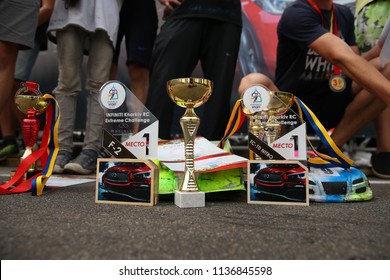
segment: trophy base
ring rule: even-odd
[[[16,185],[18,185],[25,181],[29,179],[40,172],[42,171],[40,170],[37,170],[33,171],[29,171],[24,174],[23,175],[15,184]],[[12,179],[16,172],[16,170],[12,170],[14,171],[11,171],[10,178]]]
[[[205,192],[187,192],[177,191],[176,190],[174,199],[175,201],[175,205],[181,208],[190,208],[205,207]]]

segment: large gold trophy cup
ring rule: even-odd
[[[15,96],[15,102],[19,110],[25,114],[26,116],[22,123],[22,133],[25,146],[25,151],[21,158],[21,161],[25,160],[33,151],[33,146],[37,143],[40,126],[40,122],[37,118],[37,115],[42,114],[47,108],[49,103],[43,96],[39,89],[38,84],[30,82],[26,82],[17,92]],[[26,174],[27,178],[31,175],[33,175],[37,170],[36,162],[30,166],[30,167]]]
[[[205,201],[205,196],[204,192],[200,192],[197,182],[194,167],[194,147],[196,135],[200,122],[199,118],[195,112],[194,108],[199,107],[207,101],[211,95],[213,85],[211,81],[203,78],[180,78],[176,79],[173,79],[167,82],[167,92],[170,97],[177,105],[186,109],[185,114],[181,117],[180,122],[184,136],[185,154],[185,172],[178,192],[175,193],[175,204],[182,208],[189,207],[204,207]]]
[[[252,86],[244,92],[241,104],[244,112],[249,118],[248,127],[248,131],[263,142],[267,144],[271,144],[280,137],[282,128],[278,120],[278,116],[286,113],[294,103],[293,94],[287,92],[277,91],[271,91],[264,87],[260,86]],[[251,159],[262,159],[259,155],[255,154],[251,154]]]

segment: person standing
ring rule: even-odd
[[[46,32],[48,24],[54,5],[54,0],[41,0],[41,5],[39,9],[38,24],[35,35],[34,45],[32,49],[22,50],[18,52],[15,68],[13,92],[15,93],[20,87],[20,83],[28,80],[40,51],[47,49],[47,41]],[[17,139],[17,130],[15,126],[18,121],[20,124],[24,116],[16,107],[13,97],[4,108],[0,112],[1,123],[0,124],[3,141],[0,147],[0,162],[8,158],[8,157],[18,155],[19,151],[19,147]]]
[[[112,66],[111,65],[110,79],[115,79],[117,72],[119,56],[121,49],[121,44],[124,37],[125,42],[127,57],[126,63],[130,80],[131,89],[135,96],[145,105],[149,86],[149,70],[150,60],[158,27],[158,18],[155,0],[151,0],[135,1],[125,0],[120,11],[120,19],[118,35],[115,47]]]
[[[48,28],[48,38],[57,44],[59,74],[57,87],[53,91],[60,107],[61,119],[58,131],[59,151],[53,172],[58,173],[68,172],[79,174],[89,174],[95,171],[96,163],[101,147],[102,127],[104,120],[103,110],[99,103],[99,89],[108,80],[114,45],[116,41],[119,22],[119,12],[122,1],[118,0],[107,1],[103,0],[80,1],[76,0],[66,0],[64,1],[56,1],[53,13]],[[73,132],[75,123],[77,98],[82,89],[82,64],[84,54],[88,54],[87,76],[86,87],[88,91],[87,100],[85,134],[83,146],[79,155],[73,159]]]
[[[176,105],[170,99],[166,91],[166,84],[169,79],[190,77],[199,61],[205,78],[211,80],[214,85],[211,97],[202,107],[201,120],[198,135],[211,140],[220,140],[223,136],[230,114],[230,101],[238,54],[242,27],[241,10],[241,0],[159,0],[161,4],[165,6],[164,15],[165,22],[157,36],[152,56],[150,79],[150,86],[146,106],[159,121],[159,137],[163,139],[171,139],[171,128]]]

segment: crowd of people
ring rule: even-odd
[[[16,75],[15,66],[25,47],[33,50],[37,27],[44,26],[48,39],[56,44],[58,59],[58,84],[53,90],[61,111],[61,119],[58,132],[59,152],[54,169],[55,173],[69,172],[79,174],[89,174],[94,173],[101,146],[103,111],[98,102],[99,89],[107,81],[116,77],[121,43],[125,37],[127,57],[126,63],[132,91],[159,121],[159,138],[171,140],[175,106],[166,93],[166,82],[172,78],[190,77],[198,63],[205,78],[212,80],[214,84],[212,96],[203,106],[200,116],[202,120],[198,134],[210,140],[221,140],[230,116],[231,94],[240,44],[242,25],[240,0],[147,0],[140,1],[120,0],[110,1],[98,0],[90,1],[68,0],[5,0],[0,3],[0,116],[9,116],[6,121],[1,117],[2,140],[0,148],[0,161],[18,152],[15,129],[9,129],[9,123],[18,118],[10,112],[12,98],[15,93],[14,80],[21,81],[28,79],[35,59],[29,64],[30,69],[22,76]],[[373,121],[376,132],[376,150],[371,159],[374,175],[390,179],[390,67],[387,55],[390,51],[389,27],[390,2],[385,0],[357,0],[355,15],[346,7],[335,3],[331,0],[297,0],[285,9],[278,26],[277,64],[274,81],[262,73],[252,73],[242,78],[238,91],[242,94],[248,86],[261,84],[272,90],[281,90],[294,93],[312,110],[327,129],[334,129],[331,137],[340,148],[361,129]],[[87,93],[85,136],[81,152],[75,155],[73,139],[78,96],[83,89],[82,72],[83,59],[86,54],[88,59],[85,87]],[[164,10],[161,27],[158,31],[158,17],[156,8],[159,3]],[[336,77],[342,83],[342,87],[333,87],[331,81]]]

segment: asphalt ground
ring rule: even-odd
[[[43,195],[39,197],[26,193],[0,196],[0,260],[178,260],[373,260],[390,260],[390,181],[369,177],[374,196],[373,200],[365,202],[345,203],[317,203],[311,202],[309,206],[247,204],[245,191],[234,191],[206,194],[206,205],[202,208],[180,208],[175,205],[171,195],[160,196],[160,202],[154,206],[139,206],[95,203],[95,181],[61,188],[45,189]],[[0,166],[0,181],[7,181],[12,166]]]

